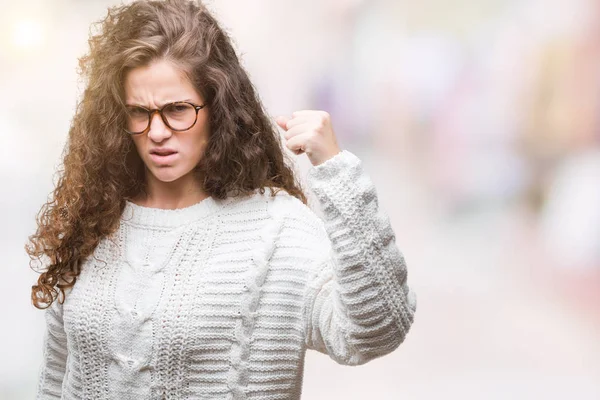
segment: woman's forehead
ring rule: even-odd
[[[186,99],[198,101],[200,98],[193,85],[182,70],[169,61],[161,60],[150,64],[132,69],[127,72],[124,83],[127,100],[133,102],[154,101],[158,100],[162,102],[174,101],[178,101]]]

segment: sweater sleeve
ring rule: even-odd
[[[407,271],[404,258],[395,243],[395,236],[387,216],[379,207],[375,188],[371,180],[364,171],[360,159],[346,149],[329,160],[309,170],[308,183],[318,199],[324,215],[322,223],[323,241],[327,242],[325,257],[317,261],[305,297],[306,347],[327,354],[338,363],[348,365],[359,365],[391,352],[403,342],[412,324],[416,307],[416,296],[407,284]]]
[[[65,374],[67,357],[67,340],[63,324],[63,305],[56,300],[48,308],[44,310],[45,316],[46,328],[43,341],[43,359],[39,373],[36,400],[56,399],[60,399],[61,395],[63,378]]]

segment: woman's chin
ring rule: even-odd
[[[158,180],[166,183],[175,181],[180,178],[184,174],[179,173],[179,171],[173,167],[163,167],[158,169],[154,168],[150,170],[154,177]]]

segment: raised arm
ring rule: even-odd
[[[375,188],[371,180],[363,170],[361,161],[353,154],[345,150],[323,163],[310,169],[308,179],[311,188],[318,198],[324,214],[323,240],[331,243],[323,259],[318,261],[305,296],[305,323],[307,347],[325,353],[340,364],[359,365],[391,352],[403,342],[412,324],[416,307],[416,297],[407,284],[407,271],[404,259],[395,242],[395,236],[387,216],[379,207]]]
[[[61,399],[61,391],[63,379],[65,373],[67,356],[67,340],[63,325],[63,306],[58,301],[54,301],[51,306],[44,311],[45,315],[46,327],[43,342],[43,359],[39,374],[36,400]]]

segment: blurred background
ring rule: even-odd
[[[404,344],[392,354],[360,367],[344,367],[315,352],[307,353],[304,399],[600,399],[600,3],[594,0],[358,0],[250,1],[214,0],[207,3],[230,35],[268,111],[274,116],[304,109],[329,110],[340,145],[360,157],[377,187],[381,206],[388,212],[409,268],[408,280],[419,296],[416,321]],[[81,86],[76,72],[77,58],[85,53],[90,24],[104,16],[110,0],[0,0],[0,178],[2,183],[0,243],[5,283],[0,298],[3,326],[0,332],[0,399],[33,399],[42,352],[43,314],[30,304],[30,288],[38,275],[30,270],[23,246],[35,229],[34,217],[50,192]],[[305,155],[297,158],[299,171],[304,174],[309,165]]]

